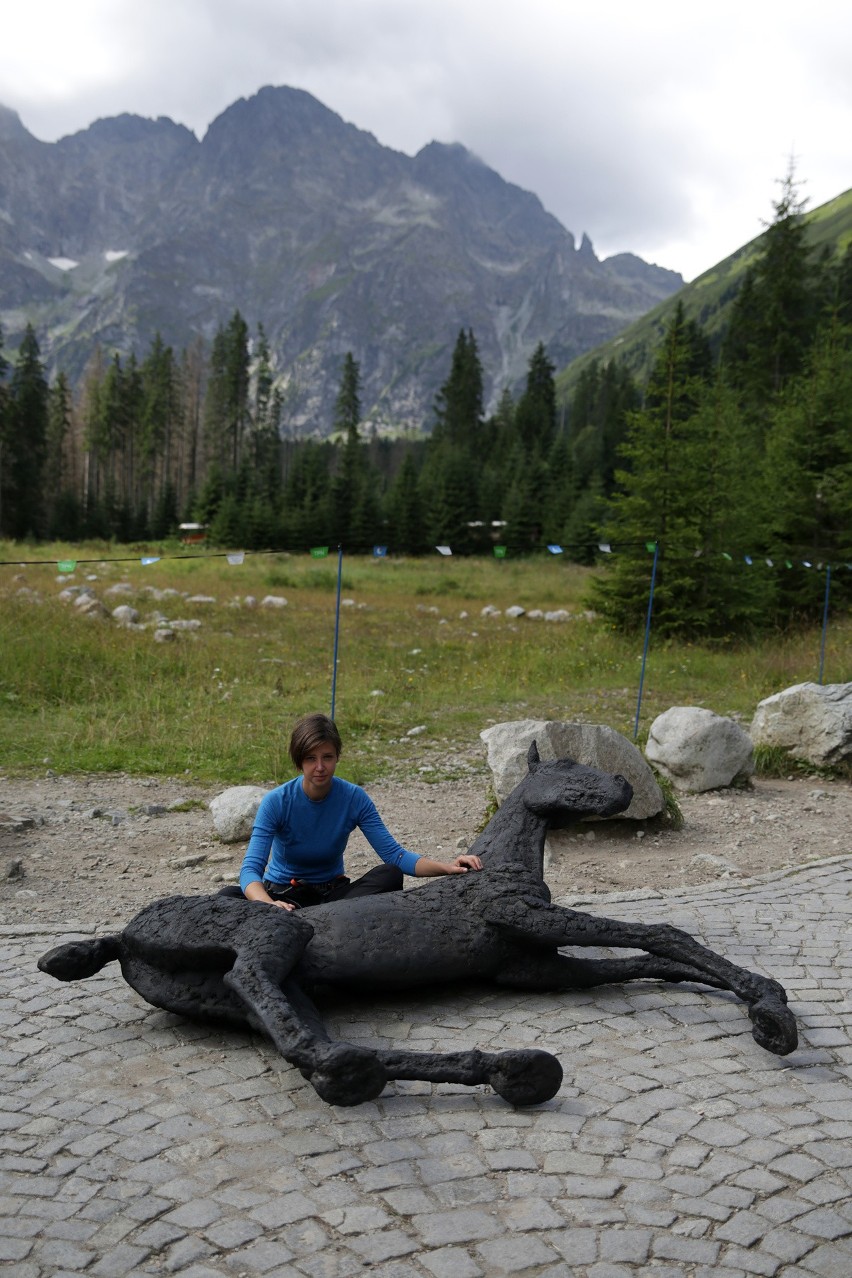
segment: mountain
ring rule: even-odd
[[[562,401],[568,400],[581,373],[593,359],[605,364],[615,359],[630,371],[641,384],[645,382],[678,303],[682,303],[687,317],[700,323],[711,340],[720,339],[729,319],[731,306],[746,272],[762,251],[764,232],[641,317],[599,346],[573,360],[557,377],[558,394]],[[843,253],[852,239],[852,189],[804,215],[810,244],[816,249],[828,249],[832,255]]]
[[[521,383],[533,348],[542,340],[557,368],[607,339],[682,286],[681,276],[625,253],[601,262],[585,234],[579,244],[534,195],[507,182],[462,146],[431,143],[412,158],[383,146],[301,90],[269,87],[231,106],[211,124],[203,140],[169,120],[121,115],[48,145],[31,136],[14,113],[0,107],[0,324],[12,349],[28,320],[34,324],[49,364],[78,378],[96,346],[143,355],[156,331],[177,349],[207,339],[239,308],[251,327],[263,323],[285,399],[285,426],[296,432],[329,431],[344,355],[351,350],[361,369],[364,417],[380,426],[429,426],[435,391],[445,378],[460,328],[475,331],[492,404],[504,386]]]

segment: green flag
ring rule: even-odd
[[[329,550],[328,546],[322,546],[320,547],[312,547],[310,551],[311,557],[318,559],[323,558],[328,556]]]
[[[505,558],[507,553],[507,547],[504,545],[495,545],[493,553],[495,557],[500,558]]]
[[[77,560],[62,560],[57,563],[58,571],[63,574],[70,574],[75,571],[77,564]]]

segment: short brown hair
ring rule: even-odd
[[[301,717],[295,725],[292,732],[289,747],[289,755],[296,768],[301,770],[305,757],[321,743],[328,743],[333,746],[339,758],[342,752],[342,741],[334,720],[318,712]]]

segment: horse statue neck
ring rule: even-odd
[[[481,856],[484,870],[509,865],[521,865],[543,880],[544,845],[549,822],[547,817],[532,812],[523,801],[527,783],[522,783],[509,795],[469,850],[471,854]]]

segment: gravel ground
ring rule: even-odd
[[[0,924],[16,924],[29,914],[44,922],[77,921],[91,927],[128,918],[148,901],[162,895],[214,891],[237,875],[245,844],[225,845],[218,841],[206,803],[224,787],[202,787],[177,779],[140,778],[123,775],[52,775],[27,778],[0,777]],[[852,825],[852,788],[845,782],[795,779],[756,781],[751,789],[719,791],[683,799],[684,826],[681,830],[662,829],[655,822],[611,822],[591,824],[554,835],[548,846],[546,877],[555,896],[676,887],[745,880],[764,873],[847,853]],[[368,788],[389,828],[404,844],[421,853],[449,860],[471,843],[485,816],[489,790],[485,774],[454,782],[384,782]],[[357,833],[350,842],[347,869],[355,876],[374,863],[373,853]]]

